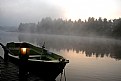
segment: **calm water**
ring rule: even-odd
[[[35,35],[26,34],[22,34],[6,32],[0,32],[0,42],[3,42],[1,43],[5,44],[8,42],[14,41],[15,42],[19,42],[26,41],[33,44],[37,46],[42,46],[42,45],[45,41],[46,48],[61,55],[70,60],[70,62],[66,67],[66,75],[67,81],[121,81],[121,40],[117,40],[109,38],[89,37],[68,36],[56,35],[42,35],[44,34],[39,35],[33,34]],[[3,56],[3,52],[0,46],[0,55]],[[58,76],[56,80],[57,81],[61,80],[60,79],[60,76]]]

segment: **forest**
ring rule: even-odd
[[[66,35],[83,36],[104,36],[117,37],[121,37],[121,18],[118,19],[108,20],[106,18],[102,19],[100,16],[98,19],[96,19],[93,17],[89,17],[88,20],[82,21],[81,19],[73,21],[71,19],[67,20],[64,20],[60,18],[61,19],[53,19],[49,17],[45,17],[47,18],[43,18],[40,22],[36,23],[38,24],[34,23],[20,23],[18,30],[20,32],[34,33],[43,34],[51,34],[62,35]]]

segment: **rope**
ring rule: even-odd
[[[65,81],[66,81],[66,78],[65,67],[61,73],[60,80],[61,81],[62,81],[62,76],[64,71],[64,77]]]
[[[64,75],[65,81],[66,81],[66,79],[65,68],[64,69]]]
[[[62,80],[62,76],[63,72],[61,72],[61,74],[60,81]]]

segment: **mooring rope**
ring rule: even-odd
[[[66,81],[66,79],[65,68],[64,69],[64,75],[65,81]]]
[[[65,67],[61,73],[60,80],[61,81],[62,81],[62,76],[64,71],[64,80],[66,81],[66,78]]]
[[[63,71],[61,72],[60,81],[62,80]]]

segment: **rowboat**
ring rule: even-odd
[[[23,42],[25,43],[18,42],[20,43],[11,42],[9,43],[7,43],[5,47],[7,48],[8,52],[8,60],[16,65],[21,66],[23,68],[27,68],[24,70],[28,70],[26,71],[32,73],[36,74],[42,78],[46,80],[55,80],[58,75],[63,72],[63,70],[67,63],[69,63],[69,60],[68,60],[63,57],[59,55],[49,51],[46,49],[45,49],[44,45],[41,47],[35,46],[29,43]],[[28,53],[26,49],[26,53],[28,54],[24,55],[23,56],[27,56],[24,59],[28,58],[27,59],[27,63],[25,60],[21,61],[22,55],[21,52],[22,54],[21,49],[21,45],[23,44],[29,47],[29,51]],[[24,66],[25,64],[26,66],[26,67]],[[24,63],[21,63],[22,62]]]

